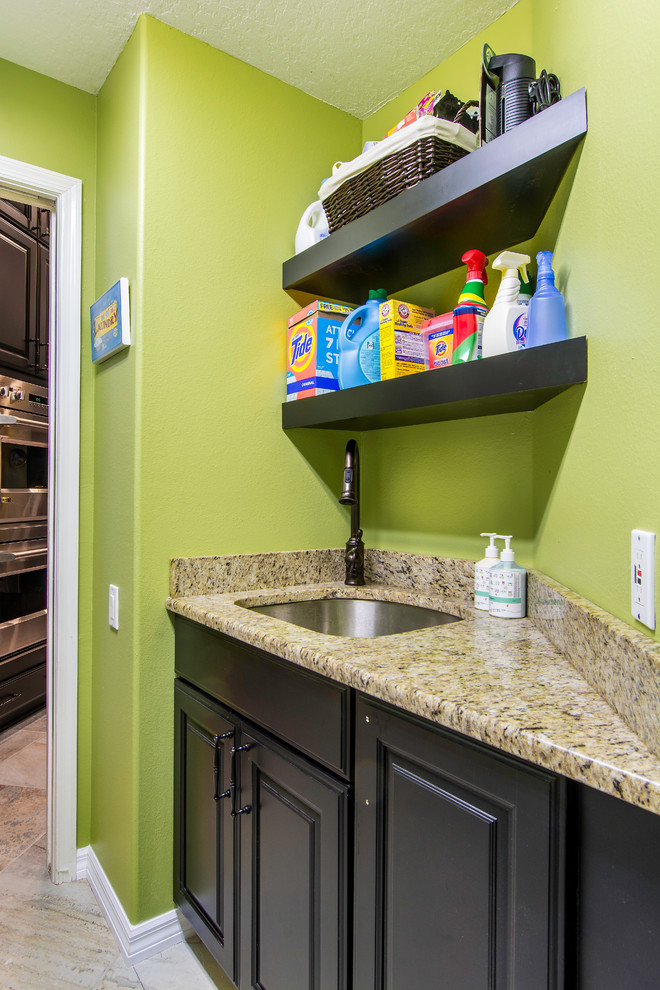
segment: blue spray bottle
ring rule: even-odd
[[[555,286],[555,277],[552,265],[552,252],[540,250],[537,254],[538,269],[537,288],[530,302],[529,307],[526,341],[527,348],[559,341],[567,339],[567,330],[564,297]]]
[[[353,311],[344,321],[339,332],[339,358],[338,377],[340,389],[348,388],[377,381],[381,379],[380,364],[380,324],[379,311],[380,303],[387,299],[386,289],[369,290],[369,297],[366,303]]]

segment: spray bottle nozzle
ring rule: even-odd
[[[485,254],[481,251],[477,249],[471,249],[463,254],[461,260],[468,266],[467,276],[467,280],[476,279],[480,279],[486,286],[488,283],[487,275],[485,269],[488,264],[488,260]]]
[[[503,277],[512,276],[517,277],[519,268],[524,281],[528,283],[529,279],[526,267],[532,260],[529,255],[508,251],[504,251],[498,256],[493,263],[493,268],[503,272]]]

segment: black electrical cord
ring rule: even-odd
[[[539,78],[529,84],[528,90],[530,99],[533,106],[533,113],[536,114],[546,109],[553,104],[561,100],[560,84],[556,75],[549,73],[544,69],[540,74]]]

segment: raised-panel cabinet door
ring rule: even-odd
[[[38,251],[38,324],[36,338],[36,374],[41,378],[48,378],[49,334],[49,248],[39,243]]]
[[[306,761],[260,736],[243,734],[241,738],[241,771],[235,811],[241,820],[242,957],[239,987],[243,990],[342,990],[346,987],[347,895],[346,889],[348,788]]]
[[[0,218],[0,364],[16,370],[34,369],[36,348],[37,290],[37,242],[22,230]]]
[[[235,830],[232,815],[232,750],[235,738],[235,727],[214,704],[192,689],[177,682],[175,692],[175,842],[174,889],[176,902],[194,929],[205,942],[227,974],[234,976],[235,898]]]
[[[357,705],[356,802],[356,840],[355,987],[361,990],[403,990],[433,986],[434,990],[558,990],[561,947],[559,936],[562,844],[561,786],[553,775],[519,763],[362,698]]]
[[[36,208],[16,201],[0,199],[0,214],[10,220],[12,223],[17,224],[26,230],[30,229],[33,213]]]

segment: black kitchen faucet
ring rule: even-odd
[[[362,541],[362,531],[359,527],[359,508],[360,488],[359,451],[357,442],[351,438],[346,446],[342,493],[339,498],[339,503],[351,505],[351,533],[346,545],[345,555],[346,573],[345,585],[364,586],[364,545]]]

